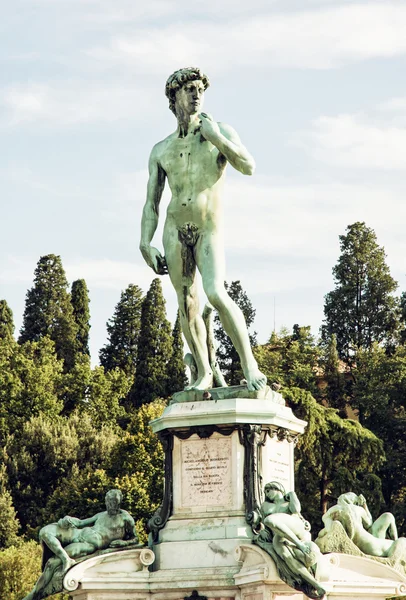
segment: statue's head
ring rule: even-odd
[[[352,505],[357,505],[358,503],[358,497],[355,493],[351,492],[347,492],[339,496],[338,501],[337,499],[337,504],[341,506]]]
[[[169,109],[176,115],[176,98],[179,91],[190,82],[195,82],[200,82],[198,93],[203,93],[210,85],[208,77],[197,67],[188,67],[175,71],[168,79],[165,88],[165,93],[169,101]],[[199,102],[197,109],[200,109],[202,102]],[[193,83],[195,89],[197,84]]]
[[[106,507],[109,514],[116,514],[119,510],[122,499],[122,492],[117,489],[113,489],[108,491],[105,497]]]
[[[264,488],[265,498],[269,501],[273,501],[277,498],[283,498],[285,494],[285,490],[283,485],[278,482],[274,481],[266,484]]]

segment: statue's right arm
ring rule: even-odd
[[[147,189],[147,196],[142,215],[140,249],[143,256],[148,265],[158,274],[163,274],[167,273],[165,261],[160,252],[150,245],[158,225],[159,211],[159,206],[164,188],[166,175],[158,160],[156,145],[151,152],[149,163],[149,177]]]
[[[296,493],[294,492],[288,492],[290,493],[286,494],[286,499],[289,503],[289,510],[291,514],[300,514],[301,512],[301,507],[300,502]]]

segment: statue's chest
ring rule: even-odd
[[[197,171],[209,169],[215,167],[218,155],[218,150],[209,142],[203,139],[199,131],[198,133],[190,135],[183,139],[180,138],[176,140],[168,147],[161,164],[167,173]]]

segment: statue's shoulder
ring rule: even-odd
[[[120,509],[120,514],[126,519],[131,521],[135,521],[134,520],[131,514],[127,511],[123,509]]]
[[[151,152],[151,157],[153,156],[158,159],[165,154],[166,151],[176,137],[176,133],[172,133],[165,138],[154,145]]]

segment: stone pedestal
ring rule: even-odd
[[[162,417],[151,422],[153,430],[160,436],[165,450],[165,487],[163,504],[150,521],[150,548],[127,550],[89,559],[73,567],[66,575],[64,585],[73,600],[307,600],[303,594],[291,588],[279,578],[274,561],[267,553],[252,543],[251,515],[261,503],[263,486],[270,481],[279,481],[288,492],[294,489],[293,454],[295,440],[303,432],[305,423],[295,417],[290,409],[284,406],[278,393],[277,403],[264,398],[233,398],[202,400],[173,404],[166,409]],[[392,568],[364,558],[332,553],[323,556],[319,567],[321,584],[326,591],[325,600],[382,600],[406,593],[406,577]]]
[[[294,487],[294,465],[293,456],[295,439],[304,431],[305,423],[294,416],[291,410],[282,404],[280,394],[272,393],[277,401],[261,398],[233,398],[172,404],[164,412],[163,416],[151,423],[153,430],[161,437],[166,453],[165,496],[162,507],[150,524],[156,561],[155,569],[235,567],[234,551],[239,544],[253,539],[248,516],[261,505],[262,489],[267,481],[278,481],[290,492]]]

